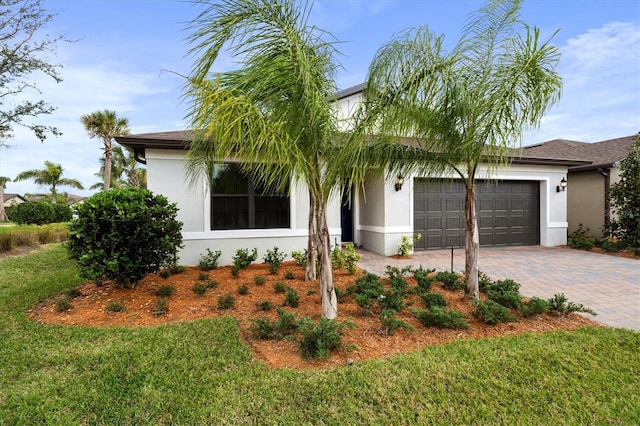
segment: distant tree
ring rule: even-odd
[[[620,238],[623,244],[632,247],[640,247],[640,132],[632,144],[629,154],[620,162],[620,181],[613,185],[610,192],[611,202],[616,214],[610,225],[610,230],[612,235]]]
[[[106,110],[102,111],[97,111],[87,115],[82,115],[81,120],[90,137],[99,139],[103,142],[104,157],[103,174],[104,180],[103,189],[108,190],[111,186],[111,179],[113,151],[112,144],[114,137],[129,134],[128,119],[118,117],[115,111]]]
[[[7,140],[13,136],[13,130],[16,125],[30,129],[40,141],[45,141],[47,132],[59,136],[59,131],[54,127],[34,123],[30,120],[40,115],[51,114],[55,109],[42,100],[16,102],[16,97],[21,94],[31,92],[41,93],[33,81],[28,79],[29,74],[42,73],[58,82],[63,81],[58,72],[59,65],[49,62],[55,51],[56,42],[66,39],[62,36],[50,37],[43,29],[55,16],[42,6],[42,0],[1,0],[0,5],[0,146],[5,145]]]
[[[12,180],[9,178],[4,176],[0,176],[0,221],[7,221],[8,219],[5,211],[4,204],[4,191],[6,188],[6,184]]]
[[[116,144],[112,149],[111,182],[111,188],[118,188],[131,187],[146,188],[146,169],[139,167],[132,150],[128,148]],[[104,166],[105,160],[102,156],[100,172],[94,175],[104,180]],[[103,183],[102,182],[91,185],[90,189],[103,189]]]
[[[50,187],[51,198],[51,202],[55,204],[58,201],[57,186],[70,186],[79,189],[84,189],[82,184],[77,179],[62,178],[63,170],[62,165],[48,161],[44,162],[45,167],[42,169],[33,169],[22,172],[14,179],[15,182],[33,179],[36,184]]]

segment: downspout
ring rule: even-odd
[[[605,233],[609,229],[610,223],[610,219],[611,211],[609,191],[610,185],[610,178],[609,173],[610,169],[598,168],[598,173],[604,177],[604,217]]]
[[[134,159],[139,163],[146,165],[147,163],[145,158],[141,158],[138,150],[134,150]]]

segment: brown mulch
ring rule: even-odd
[[[471,315],[471,304],[463,299],[463,291],[447,291],[435,282],[431,291],[443,294],[451,307],[463,313],[471,325],[469,330],[448,330],[424,327],[411,315],[411,308],[424,308],[423,303],[417,295],[411,295],[409,299],[412,305],[397,316],[415,327],[413,331],[399,329],[393,336],[384,336],[377,314],[365,316],[349,296],[339,302],[339,319],[354,322],[355,328],[344,331],[343,340],[351,349],[336,351],[326,360],[306,360],[300,356],[296,342],[291,340],[258,340],[249,330],[253,319],[262,316],[277,319],[275,309],[265,312],[259,310],[255,303],[269,301],[276,306],[283,306],[285,295],[274,292],[274,283],[279,281],[297,290],[300,297],[300,307],[284,309],[295,313],[297,319],[306,315],[316,322],[320,318],[321,304],[318,281],[304,282],[304,269],[293,262],[285,262],[278,274],[270,275],[266,264],[255,264],[241,271],[239,278],[233,278],[229,266],[206,272],[218,285],[199,297],[192,289],[202,271],[190,266],[183,272],[164,278],[151,273],[132,290],[120,289],[108,281],[99,287],[91,281],[79,287],[81,296],[72,299],[72,309],[59,313],[55,302],[66,296],[59,295],[44,301],[27,312],[34,321],[49,324],[141,327],[230,315],[237,319],[242,336],[253,349],[255,358],[265,361],[272,368],[291,368],[296,369],[323,368],[367,359],[388,357],[417,350],[426,346],[435,345],[462,339],[477,339],[495,336],[515,335],[527,332],[545,332],[555,330],[573,330],[581,327],[601,325],[575,313],[567,317],[548,315],[493,326],[482,323]],[[158,316],[152,314],[157,300],[156,291],[162,285],[175,286],[175,294],[168,298],[168,312]],[[341,269],[334,271],[334,284],[344,290],[357,278]],[[218,310],[218,297],[229,293],[235,297],[235,306],[229,310]],[[109,302],[118,302],[126,307],[126,312],[109,312],[106,308]],[[262,286],[253,282],[256,274],[265,277],[267,281]],[[238,288],[244,284],[250,288],[247,295],[238,295]],[[285,280],[285,271],[292,271],[295,279]],[[406,277],[410,287],[416,287],[414,277]]]
[[[638,260],[640,260],[640,256],[635,255],[633,251],[629,250],[620,250],[616,252],[607,252],[603,249],[599,247],[594,247],[588,250],[576,249],[575,250],[587,251],[593,253],[612,256]],[[561,248],[574,249],[567,245],[562,245]]]

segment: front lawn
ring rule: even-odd
[[[272,370],[252,358],[251,350],[242,342],[235,320],[228,317],[151,327],[133,328],[64,327],[30,323],[23,311],[49,296],[82,283],[64,248],[54,245],[24,257],[0,259],[0,424],[321,424],[485,424],[490,423],[513,424],[635,424],[640,418],[640,333],[619,329],[597,328],[510,337],[460,341],[385,360],[359,362],[354,365],[313,371]]]

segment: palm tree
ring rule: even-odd
[[[339,189],[340,177],[339,163],[324,161],[336,155],[337,123],[328,100],[337,90],[333,77],[336,65],[334,44],[323,40],[325,34],[308,25],[310,5],[303,1],[299,8],[294,0],[223,0],[206,6],[190,27],[194,32],[190,39],[194,46],[189,53],[197,57],[185,93],[192,103],[190,116],[195,134],[187,159],[187,172],[193,183],[202,176],[208,176],[213,163],[232,156],[239,159],[241,169],[273,191],[288,191],[292,182],[302,182],[309,188],[310,200],[307,279],[316,278],[315,256],[318,255],[323,317],[331,319],[337,317],[337,305],[330,259],[330,238],[326,210],[330,194]],[[223,46],[229,46],[229,54],[243,59],[245,67],[236,71],[220,73],[211,78],[212,68]]]
[[[2,176],[0,176],[0,221],[7,221],[8,219],[4,206],[4,191],[6,188],[6,184],[12,180],[8,177]]]
[[[524,131],[538,125],[548,108],[558,100],[561,92],[561,77],[554,71],[560,56],[556,47],[539,39],[539,30],[526,25],[519,20],[520,0],[492,0],[471,17],[458,44],[451,53],[443,51],[443,36],[436,36],[425,27],[403,33],[380,48],[370,66],[366,89],[367,100],[354,131],[361,141],[363,135],[373,133],[379,134],[374,151],[364,143],[345,151],[357,161],[369,155],[368,163],[377,166],[385,164],[391,174],[410,171],[436,176],[446,170],[460,177],[466,187],[465,208],[465,270],[466,276],[465,297],[472,299],[478,298],[478,273],[479,239],[476,215],[476,177],[480,164],[487,164],[490,171],[509,163],[512,153],[509,148],[520,141]],[[403,145],[401,136],[412,135],[412,148]],[[368,148],[369,154],[361,155]]]
[[[111,188],[121,188],[126,186],[135,187],[146,188],[146,168],[139,168],[132,150],[128,148],[124,148],[117,143],[112,149],[111,176]],[[94,175],[104,180],[105,159],[103,156],[100,160],[101,164],[100,171]],[[89,188],[92,189],[101,189],[104,183],[96,183]]]
[[[81,120],[90,137],[99,139],[103,142],[104,157],[105,161],[104,166],[104,181],[103,190],[109,190],[111,183],[112,142],[115,136],[125,135],[129,133],[128,123],[128,119],[124,118],[118,118],[116,112],[104,109],[104,111],[97,111],[87,115],[82,115]]]
[[[44,162],[45,167],[42,169],[33,169],[22,172],[15,177],[14,181],[21,181],[31,179],[38,185],[46,185],[50,186],[50,191],[52,200],[51,203],[56,203],[58,195],[57,190],[57,186],[70,186],[79,189],[84,189],[82,184],[77,179],[62,178],[63,170],[62,165],[48,161]]]

